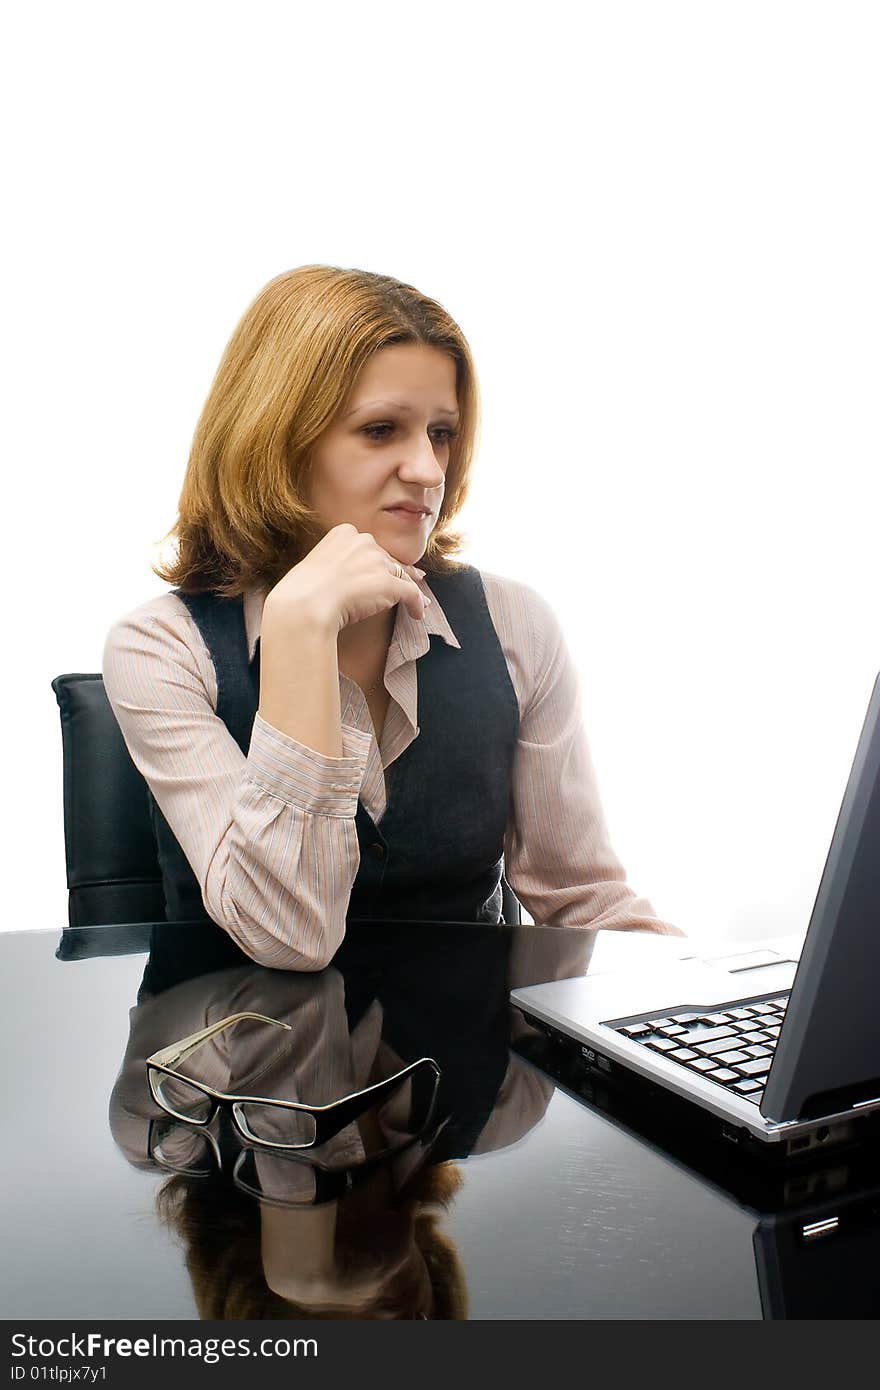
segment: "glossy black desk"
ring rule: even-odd
[[[532,1065],[542,1043],[513,1020],[517,1052],[510,1052],[509,985],[589,969],[631,966],[668,946],[657,938],[421,923],[366,927],[349,960],[316,976],[284,975],[219,957],[205,976],[173,948],[159,971],[165,989],[145,999],[138,1016],[160,1009],[151,1047],[178,1039],[203,1007],[196,997],[203,984],[214,1018],[227,1011],[226,980],[235,983],[234,1008],[268,998],[270,1014],[296,993],[293,1028],[302,1040],[308,1017],[313,1082],[321,1063],[321,1038],[338,1051],[347,1006],[375,1051],[380,1034],[403,1063],[435,1055],[450,1086],[443,1102],[453,1116],[438,1154],[455,1165],[462,1183],[438,1221],[455,1253],[470,1319],[743,1319],[877,1315],[876,1265],[880,1250],[880,1197],[864,1164],[856,1180],[845,1159],[794,1186],[774,1181],[770,1199],[762,1182],[725,1191],[724,1174],[694,1170],[686,1161],[687,1145],[673,1156],[654,1131],[638,1132],[638,1105],[627,1102],[616,1118],[596,1104],[604,1099],[585,1084],[585,1100]],[[157,1216],[156,1195],[170,1175],[150,1162],[139,1120],[120,1124],[117,1080],[130,1040],[130,1021],[148,956],[137,934],[69,934],[69,954],[111,949],[131,952],[59,961],[55,955],[59,932],[8,933],[0,938],[5,1140],[3,1303],[7,1319],[196,1319],[200,1316],[182,1242]],[[801,1236],[797,1196],[833,1198],[836,1190],[851,1214],[834,1237],[809,1244]],[[128,1073],[145,1091],[145,1069],[134,1047]],[[161,1011],[177,996],[191,1001],[170,1018]],[[111,1093],[118,1115],[108,1122]],[[126,1115],[139,1111],[128,1095]]]

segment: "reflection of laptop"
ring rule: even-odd
[[[781,1157],[853,1139],[867,1117],[880,1118],[880,757],[880,675],[875,682],[796,973],[794,963],[750,964],[731,972],[691,959],[639,976],[606,975],[557,981],[512,991],[511,1000],[537,1027],[578,1050],[583,1062],[611,1076],[635,1076],[685,1097],[717,1118],[727,1137]]]
[[[548,1040],[531,1039],[517,1049],[530,1061],[552,1074],[562,1090],[587,1106],[599,1122],[607,1120],[639,1147],[638,1169],[652,1185],[657,1181],[650,1164],[671,1164],[744,1218],[741,1231],[736,1221],[723,1223],[732,1243],[724,1249],[724,1271],[716,1269],[722,1298],[728,1276],[732,1281],[746,1264],[737,1240],[750,1240],[761,1310],[764,1319],[875,1318],[880,1314],[880,1288],[875,1273],[880,1247],[880,1195],[875,1146],[828,1156],[828,1161],[799,1166],[755,1164],[725,1144],[704,1113],[666,1093],[656,1093],[653,1103],[641,1089],[605,1086],[599,1073],[588,1074]]]

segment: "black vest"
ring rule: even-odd
[[[359,801],[355,818],[361,861],[351,891],[347,918],[423,919],[497,923],[501,920],[503,845],[510,801],[512,765],[519,725],[519,708],[502,649],[492,622],[478,569],[468,566],[450,575],[429,574],[428,580],[460,645],[460,649],[430,633],[430,648],[417,662],[419,733],[386,771],[386,808],[377,826]],[[242,598],[224,599],[213,593],[190,595],[175,590],[198,626],[215,666],[218,692],[217,712],[246,756],[259,700],[259,643],[249,663]],[[167,921],[209,921],[197,880],[151,793],[150,805],[164,887]]]

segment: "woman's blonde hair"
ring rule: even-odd
[[[324,531],[302,488],[312,445],[343,407],[363,366],[376,351],[397,343],[421,343],[447,352],[456,362],[456,386],[460,418],[457,435],[451,440],[443,504],[419,567],[443,573],[453,571],[465,537],[449,528],[465,502],[479,425],[479,397],[473,361],[464,335],[440,303],[392,277],[355,269],[310,264],[276,276],[258,294],[237,325],[224,352],[195,430],[175,525],[166,535],[178,545],[175,561],[152,567],[160,578],[189,592],[212,590],[231,598],[253,587],[270,588],[317,543]]]

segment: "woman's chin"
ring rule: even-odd
[[[404,567],[417,565],[424,552],[424,547],[408,547],[389,543],[386,547],[389,555]]]

